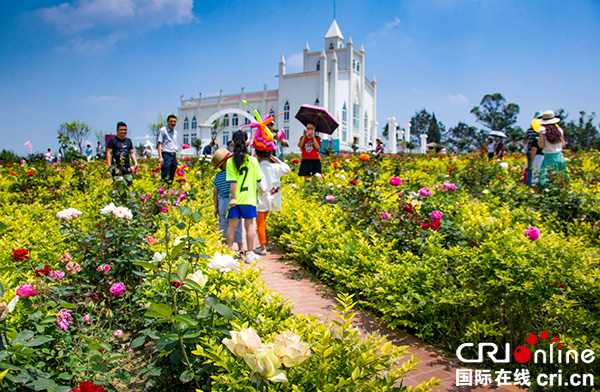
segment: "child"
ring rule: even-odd
[[[308,122],[301,138],[297,146],[302,150],[302,159],[298,174],[300,176],[310,177],[316,173],[322,173],[322,168],[319,154],[319,150],[321,145],[321,138],[315,135],[315,124],[311,122]]]
[[[233,244],[236,220],[243,219],[246,232],[247,245],[248,249],[255,249],[255,219],[257,216],[256,204],[257,200],[257,183],[263,181],[262,174],[258,162],[255,158],[250,156],[246,144],[248,137],[244,131],[238,131],[233,135],[234,149],[233,157],[227,160],[226,169],[226,180],[230,184],[231,196],[228,215],[229,223],[227,233],[227,245],[231,247]],[[248,251],[246,258],[246,263],[249,264],[260,258],[253,251]],[[263,184],[262,189],[267,189]]]
[[[232,154],[224,148],[220,148],[212,157],[212,164],[214,168],[220,170],[216,175],[213,184],[213,198],[215,210],[214,213],[215,218],[218,217],[219,225],[224,241],[226,240],[228,225],[227,212],[228,212],[230,196],[230,186],[226,179],[226,164],[228,159]],[[238,249],[241,253],[243,250],[242,224],[239,220],[236,231],[235,230],[234,240],[238,245]]]
[[[290,167],[275,156],[272,151],[258,150],[257,148],[256,153],[263,176],[265,185],[264,194],[259,194],[258,198],[257,213],[258,215],[256,219],[258,235],[260,244],[260,250],[255,251],[256,254],[263,255],[267,255],[266,245],[267,241],[266,232],[266,226],[265,222],[270,210],[280,211],[282,207],[281,192],[281,177],[287,174],[291,171]]]

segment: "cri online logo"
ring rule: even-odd
[[[550,344],[549,354],[543,350],[537,350],[532,354],[531,350],[525,346],[520,346],[515,349],[513,353],[513,358],[518,362],[523,364],[529,362],[533,355],[534,363],[556,363],[563,363],[563,361],[568,364],[572,361],[577,364],[580,360],[588,365],[595,360],[594,351],[590,349],[582,350],[581,355],[575,350],[569,350],[565,353],[563,359],[562,345],[558,344],[558,351],[554,354],[554,344]],[[474,343],[464,343],[457,348],[456,355],[459,360],[466,363],[482,363],[486,353],[486,347],[491,348],[487,352],[487,356],[495,363],[509,363],[511,350],[510,343],[505,343],[505,358],[497,358],[496,355],[499,350],[498,346],[494,343],[480,343],[478,346],[478,357],[475,359],[467,359],[462,356],[462,350],[466,347],[473,347]],[[538,341],[538,337],[534,334],[529,334],[526,340],[529,345],[534,346]],[[539,336],[542,339],[547,339],[549,336],[548,332],[542,331]],[[558,343],[558,337],[552,337],[552,343]]]

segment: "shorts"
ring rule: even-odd
[[[229,208],[227,218],[230,219],[238,218],[247,219],[252,219],[257,217],[257,211],[256,206],[246,205],[236,205],[236,206]]]

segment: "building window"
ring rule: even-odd
[[[288,101],[286,101],[283,107],[283,110],[284,122],[289,122],[290,118],[290,106]]]
[[[223,124],[225,127],[229,127],[230,124],[229,120],[229,116],[226,114],[223,118]]]
[[[365,112],[364,119],[364,130],[367,131],[369,130],[368,123],[368,116],[367,112]]]
[[[342,111],[342,141],[345,142],[347,141],[347,108],[346,103],[344,103]]]
[[[189,144],[189,135],[187,134],[183,134],[183,142],[184,146],[185,144]]]
[[[360,72],[360,61],[358,61],[356,65],[356,68],[357,72]]]
[[[227,148],[227,143],[228,143],[230,139],[229,138],[229,132],[228,130],[224,130],[222,136],[222,146],[226,148]]]
[[[188,130],[189,128],[189,121],[187,117],[184,119],[183,130]]]
[[[320,71],[320,59],[316,64],[316,71]]]
[[[328,50],[333,50],[334,48],[334,47],[333,43],[330,43]]]
[[[246,117],[245,118],[244,125],[250,124],[250,120]],[[247,111],[248,115],[251,115],[249,111]]]
[[[191,136],[190,143],[193,144],[197,138],[196,133],[192,133]]]
[[[320,106],[320,102],[318,98],[315,100],[314,106],[315,105],[316,106]]]
[[[288,140],[289,140],[290,131],[289,130],[289,126],[284,126],[283,130],[284,130],[285,135],[285,139]]]
[[[197,128],[197,121],[195,116],[194,116],[191,123],[191,129],[193,129],[193,130]]]
[[[364,145],[367,146],[368,144],[369,137],[370,131],[368,125],[368,116],[367,112],[365,112],[364,119],[364,131],[363,129],[364,135]]]
[[[232,127],[238,127],[239,123],[238,115],[236,114],[235,113],[232,117],[231,122]]]
[[[355,69],[356,69],[356,61],[354,58],[352,61],[352,68]]]
[[[353,126],[354,130],[358,130],[360,125],[359,116],[360,110],[360,106],[358,103],[354,103],[353,106]]]

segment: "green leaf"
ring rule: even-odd
[[[43,313],[39,310],[37,310],[37,311],[33,313],[28,316],[28,320],[36,322],[42,317]],[[55,320],[55,318],[52,319]]]
[[[176,273],[180,279],[185,279],[185,278],[187,275],[189,267],[189,262],[187,261],[185,261],[178,265]]]
[[[196,321],[189,316],[185,315],[177,315],[170,318],[175,321],[176,321],[192,326],[194,326],[198,324]]]
[[[198,212],[194,212],[192,215],[192,218],[196,221],[200,220],[202,218],[202,214]]]
[[[23,346],[30,347],[36,347],[46,343],[55,339],[50,336],[44,336],[39,336],[31,340],[23,343],[22,342]]]
[[[0,299],[2,298],[5,292],[4,286],[3,286],[1,282],[0,283]]]
[[[215,295],[211,294],[204,298],[204,305],[212,308],[214,304],[218,303],[219,301],[217,297]]]
[[[132,341],[130,345],[130,348],[134,349],[141,346],[145,343],[145,336],[139,336]]]
[[[232,319],[234,317],[233,313],[229,307],[225,305],[220,303],[215,303],[212,307],[215,311],[224,317],[228,319]]]
[[[198,312],[197,317],[199,319],[204,319],[209,317],[210,316],[210,312],[209,308],[204,308]]]
[[[39,378],[26,386],[31,387],[37,391],[44,390],[53,390],[56,388],[56,384],[53,380],[49,379],[41,378]]]
[[[65,302],[62,303],[58,305],[62,307],[62,308],[69,309],[77,309],[77,305],[71,303]]]
[[[195,374],[193,370],[187,370],[180,375],[180,380],[184,383],[190,382],[190,381],[194,379]]]
[[[122,380],[125,384],[129,384],[130,382],[131,377],[129,372],[127,370],[123,369],[120,369],[117,371],[117,375],[120,380]]]
[[[187,238],[183,239],[178,245],[173,248],[171,252],[171,258],[173,259],[177,258],[182,249],[184,248],[187,243]]]
[[[187,225],[183,222],[178,222],[180,223],[175,224],[175,228],[176,227],[181,230],[183,230],[186,226]]]
[[[102,373],[106,373],[108,371],[108,367],[106,363],[107,362],[99,362],[95,367],[95,371]]]
[[[1,231],[5,230],[8,226],[5,223],[1,222],[0,223],[0,231]]]
[[[139,261],[132,264],[139,266],[140,266],[143,268],[155,271],[158,271],[158,266],[148,262]]]
[[[185,285],[185,286],[190,287],[200,292],[202,291],[202,287],[197,283],[195,281],[188,279],[186,279],[181,282]]]
[[[169,319],[169,318],[173,312],[173,310],[168,305],[164,304],[157,304],[153,303],[150,307],[145,314],[145,317],[161,318],[165,319]]]
[[[16,339],[22,342],[24,341],[28,341],[29,339],[33,338],[34,334],[34,332],[29,330],[24,330],[26,331],[21,331],[21,332],[17,334]]]
[[[182,206],[180,206],[179,209],[180,216],[186,216],[191,214],[192,213],[192,209],[188,207]]]

